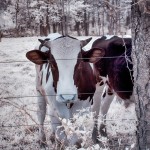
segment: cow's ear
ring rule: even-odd
[[[44,44],[45,41],[41,39],[38,39],[38,41],[42,44]]]
[[[27,58],[34,63],[40,65],[46,63],[49,57],[49,56],[46,52],[42,52],[38,50],[32,50],[28,52],[27,51],[26,56]]]
[[[92,39],[92,37],[89,38],[85,40],[81,40],[80,43],[81,47],[83,47],[89,43]]]
[[[96,48],[92,48],[92,49],[88,51],[83,51],[82,49],[82,57],[85,62],[95,63],[101,59],[105,54],[105,50],[103,49]]]

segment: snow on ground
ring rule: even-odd
[[[36,95],[35,84],[35,69],[34,64],[28,61],[25,56],[26,52],[33,49],[37,42],[38,37],[24,37],[22,38],[3,38],[0,44],[0,107],[0,149],[14,150],[21,149],[27,150],[32,149],[40,149],[38,142],[38,125],[36,113],[37,108],[36,105],[37,101],[35,95]],[[107,128],[110,139],[115,139],[121,148],[122,143],[126,141],[126,145],[133,145],[135,142],[135,132],[136,128],[135,119],[134,105],[132,105],[127,109],[121,104],[114,101],[111,105],[107,119]],[[90,136],[92,127],[86,127],[87,131],[83,132],[85,140],[88,140],[89,142],[84,141],[83,145],[83,149],[99,149],[99,146],[92,146],[92,141],[91,143]],[[54,149],[54,144],[53,146],[49,139],[50,132],[49,119],[47,116],[45,123],[45,128],[47,136],[48,143],[49,149]],[[80,119],[80,123],[83,123],[90,126],[91,119],[90,115]],[[107,149],[107,147],[111,142],[112,147],[114,146],[111,140],[109,141],[100,137],[100,139],[104,144],[103,148]],[[79,37],[79,39],[88,38],[86,37]],[[81,116],[76,115],[75,118],[79,118]],[[79,124],[79,120],[76,123],[77,126]],[[86,47],[90,48],[90,44]],[[74,148],[68,148],[70,150]]]

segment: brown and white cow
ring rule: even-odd
[[[96,89],[96,82],[94,74],[92,69],[89,63],[82,61],[82,56],[84,52],[81,48],[86,45],[91,39],[91,38],[84,41],[80,41],[72,37],[66,36],[62,36],[58,34],[51,34],[44,40],[38,40],[42,43],[37,49],[29,51],[26,55],[29,60],[36,64],[36,87],[38,95],[38,119],[40,123],[39,133],[40,137],[41,144],[45,143],[46,140],[44,132],[43,127],[46,111],[46,105],[50,106],[49,113],[51,120],[51,124],[53,132],[59,141],[63,142],[64,146],[69,144],[74,145],[80,145],[80,141],[75,134],[72,139],[67,139],[67,135],[64,131],[64,128],[58,128],[61,124],[60,118],[64,118],[68,119],[72,118],[74,113],[83,108],[91,107],[91,111],[97,112],[95,117],[98,117],[99,111],[99,105],[100,101],[94,98],[94,103],[92,106],[94,93]],[[96,140],[97,137],[96,128],[94,128],[93,132],[93,136]]]
[[[133,67],[131,57],[132,46],[131,42],[131,38],[121,38],[116,36],[110,37],[108,37],[104,36],[94,41],[90,50],[85,53],[84,54],[83,59],[84,57],[84,61],[94,63],[94,68],[97,75],[97,78],[99,78],[101,82],[105,83],[105,85],[103,93],[101,97],[101,113],[103,117],[104,121],[106,119],[106,115],[110,106],[111,103],[114,97],[114,93],[122,99],[124,100],[126,108],[133,100],[132,94],[133,88],[133,73],[132,69]],[[102,135],[106,136],[106,128],[104,124],[100,124],[100,131]]]

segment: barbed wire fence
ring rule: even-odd
[[[118,135],[113,137],[113,136],[108,140],[109,139],[105,140],[107,139],[101,139],[101,137],[98,139],[102,142],[101,146],[102,145],[108,148],[112,149],[116,149],[118,146],[118,144],[119,144],[120,150],[121,149],[127,147],[131,148],[133,144],[131,143],[130,145],[129,141],[123,141],[124,138],[127,139],[134,139],[135,142],[134,136],[136,136],[131,134],[123,135],[119,135],[118,133]],[[33,111],[37,113],[37,110],[33,110],[25,108],[19,107],[17,105],[17,108],[22,114],[24,116],[28,115],[29,117],[29,118],[33,119],[33,121],[36,123],[32,124],[27,124],[29,123],[24,124],[18,123],[20,124],[12,125],[4,125],[0,126],[0,128],[8,128],[9,131],[9,128],[16,128],[14,129],[22,127],[25,128],[25,132],[28,132],[30,134],[35,134],[36,131],[38,131],[38,127],[41,125],[37,123],[33,118],[30,114],[31,111]],[[114,119],[106,119],[107,122],[113,122],[117,121],[119,124],[119,122],[123,122],[125,123],[126,121],[131,123],[132,122],[136,122],[136,120],[134,119],[123,119],[119,120],[116,118]],[[49,137],[51,133],[47,130],[51,128],[46,128],[50,126],[50,122],[46,122],[48,123],[44,123],[44,129],[47,137]],[[47,139],[47,143],[49,140],[50,139]],[[49,116],[49,114],[47,114],[45,115]],[[128,135],[128,138],[126,136]],[[120,142],[120,145],[119,143],[117,142]]]
[[[41,125],[39,124],[38,124],[30,114],[31,113],[28,113],[32,111],[37,113],[37,110],[32,110],[24,107],[18,106],[12,102],[12,104],[15,108],[19,109],[17,110],[23,114],[21,115],[27,116],[25,115],[29,116],[30,119],[34,122],[36,123],[32,124],[34,123],[30,124],[26,123],[26,124],[7,125],[4,125],[6,124],[0,126],[0,128],[15,128],[16,130],[16,126],[18,128],[22,127],[26,128],[26,132],[30,133],[35,134],[35,131],[37,131],[39,126]],[[100,141],[102,142],[101,146],[102,145],[108,148],[112,149],[116,149],[116,146],[117,148],[119,143],[119,148],[122,148],[120,149],[127,147],[131,148],[133,145],[134,144],[129,144],[129,142],[128,141],[124,142],[123,141],[124,137],[125,138],[127,139],[126,137],[127,135],[119,135],[115,136],[115,138],[111,137],[110,140],[103,139],[102,140],[100,136]],[[125,124],[125,121],[130,122],[136,122],[136,120],[134,119],[122,119],[118,120],[117,118],[113,119],[106,119],[107,122],[112,122],[117,121],[118,123],[120,122],[124,122]],[[48,138],[50,133],[47,128],[48,127],[50,126],[50,121],[49,123],[44,123],[44,127],[45,127],[44,129],[47,136]],[[135,135],[129,134],[128,133],[128,139],[132,140],[133,139]],[[48,116],[49,116],[49,114],[45,114]]]
[[[29,106],[38,104],[35,102],[28,104],[23,105],[25,104],[20,105],[13,101],[11,100],[13,99],[17,99],[17,101],[22,102],[20,99],[31,98],[36,98],[40,96],[34,95],[10,95],[8,96],[1,96],[0,100],[2,103],[6,103],[13,106],[15,108],[24,116],[28,116],[32,121],[34,123],[30,124],[29,123],[21,124],[14,124],[16,125],[9,124],[7,125],[2,123],[0,126],[0,128],[7,128],[26,127],[30,129],[26,129],[33,134],[34,134],[34,130],[38,130],[38,128],[40,125],[33,117],[30,113],[30,112],[34,112],[37,113],[38,111],[36,110],[27,108],[29,104]],[[121,138],[120,140],[118,139],[122,136],[117,136],[116,138],[115,136],[114,142],[112,139],[107,143],[104,139],[104,142],[101,138],[99,139],[103,144],[102,143],[103,148],[106,147],[112,149],[114,149],[119,146],[120,150],[122,148],[129,147],[129,150],[132,146],[133,148],[133,144],[123,143]],[[116,121],[120,122],[129,121],[137,123],[138,122],[134,119],[130,119],[124,118],[122,119],[106,119],[106,122],[112,122]],[[16,61],[10,60],[12,61],[2,61],[1,60],[0,65],[5,64],[23,63],[29,62],[25,60],[23,61]],[[47,122],[45,123],[44,124],[46,132],[47,133],[49,133],[47,127],[51,124]],[[112,59],[120,57],[120,56],[116,56],[114,57],[106,57],[106,59],[108,59],[112,58]],[[119,92],[133,92],[131,91],[116,91]],[[45,95],[48,96],[57,96],[57,94],[53,94],[55,95]],[[127,135],[132,138],[133,138],[133,135],[129,135],[131,134]],[[81,93],[84,94],[92,94],[94,93]],[[74,60],[75,58],[73,59],[67,59],[70,60]],[[46,115],[47,116],[49,116],[48,112]],[[100,93],[95,93],[95,94],[99,94],[100,96]],[[121,56],[122,57],[127,57],[125,56]],[[122,137],[124,138],[123,134]],[[113,137],[112,138],[113,140]]]

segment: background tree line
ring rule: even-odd
[[[13,25],[8,27],[7,23],[1,23],[1,30],[11,36],[28,36],[39,35],[44,36],[51,32],[57,32],[65,34],[71,34],[80,36],[81,35],[94,35],[115,34],[126,33],[127,29],[130,29],[130,1],[116,0],[5,0],[0,2],[0,16],[4,17],[8,16],[13,23]]]

